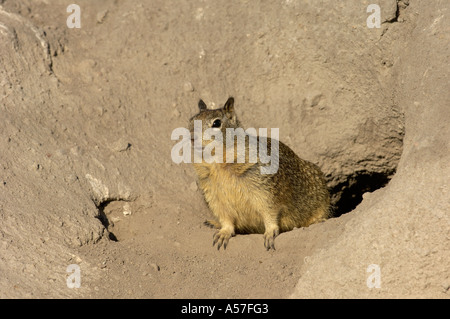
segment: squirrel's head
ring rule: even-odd
[[[198,106],[199,108],[199,113],[195,115],[190,119],[189,124],[189,129],[191,133],[194,133],[194,121],[201,120],[202,130],[203,134],[207,129],[218,130],[222,131],[222,136],[225,137],[226,135],[226,128],[237,128],[241,126],[237,118],[234,108],[234,98],[230,96],[222,108],[212,110],[208,110],[206,105],[203,100],[199,100]]]

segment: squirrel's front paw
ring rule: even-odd
[[[217,242],[217,249],[219,250],[222,245],[225,250],[227,246],[230,238],[233,236],[234,236],[234,232],[231,230],[222,228],[214,234],[213,239],[213,247]]]
[[[268,250],[271,248],[274,250],[275,250],[274,241],[275,241],[275,237],[279,235],[279,229],[278,227],[274,227],[269,229],[264,233],[264,245],[267,251]]]

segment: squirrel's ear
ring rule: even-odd
[[[229,97],[225,104],[223,108],[224,108],[224,109],[227,113],[231,113],[234,112],[234,99],[233,97]]]
[[[207,107],[204,101],[200,99],[198,103],[198,105],[200,112],[204,111],[208,108]]]

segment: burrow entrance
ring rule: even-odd
[[[358,171],[349,176],[347,176],[344,182],[339,183],[333,187],[330,188],[330,192],[332,199],[333,217],[338,217],[353,210],[362,202],[364,193],[368,192],[372,192],[378,189],[385,187],[394,175],[396,171],[395,168],[384,172]]]
[[[403,149],[403,141],[405,133],[404,128],[404,114],[392,106],[392,115],[379,121],[370,119],[361,124],[358,136],[355,139],[355,148],[349,147],[345,153],[342,153],[328,160],[332,167],[322,167],[324,172],[331,171],[326,177],[330,192],[333,217],[338,217],[352,211],[362,202],[364,193],[371,192],[386,186],[396,173],[398,164],[402,155]]]

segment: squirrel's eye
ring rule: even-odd
[[[215,128],[219,128],[221,125],[221,120],[219,119],[217,119],[213,122],[212,127]]]

